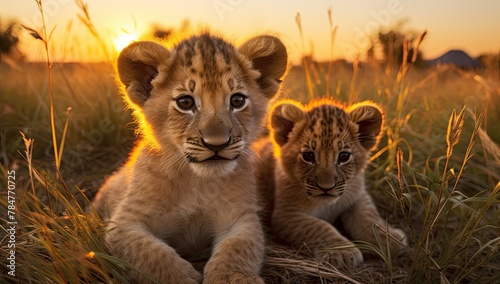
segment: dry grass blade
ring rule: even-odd
[[[417,42],[415,48],[414,48],[412,57],[411,62],[414,63],[415,63],[418,57],[418,53],[420,45],[425,37],[427,33],[426,29],[424,32],[420,34],[419,39],[418,37]]]
[[[402,184],[402,169],[403,157],[403,153],[401,149],[401,148],[398,147],[398,149],[396,155],[397,174],[398,183],[400,184],[400,187]]]
[[[45,42],[44,38],[35,30],[26,26],[22,24],[21,25],[24,29],[28,30],[30,35],[34,38],[38,40],[44,41]]]
[[[64,126],[62,135],[61,139],[61,143],[59,149],[59,159],[58,164],[60,165],[61,163],[66,137],[69,124],[70,117],[72,109],[73,108],[69,107],[67,109],[67,118]]]
[[[311,77],[311,73],[309,63],[306,56],[302,56],[302,60],[301,61],[304,72],[306,79],[309,94],[309,98],[313,98],[314,96],[314,90],[312,81]],[[302,26],[301,18],[300,13],[297,13],[295,19],[296,24],[299,30],[301,41],[302,54],[305,54],[305,45]]]
[[[84,15],[78,14],[77,16],[82,23],[86,26],[91,34],[97,37],[98,35],[97,31],[90,17],[89,11],[88,8],[88,4],[81,0],[76,0],[75,2],[77,6],[77,8],[78,6],[83,14]]]
[[[295,274],[301,275],[305,278],[306,276],[315,277],[319,277],[323,279],[328,279],[332,281],[336,280],[341,279],[345,280],[351,283],[359,284],[359,282],[344,274],[332,266],[321,265],[321,264],[314,260],[302,260],[282,258],[268,257],[266,260],[267,264],[278,268],[282,268],[291,271]]]
[[[83,14],[78,14],[77,17],[88,30],[97,41],[104,54],[107,59],[111,59],[108,48],[107,48],[105,40],[101,36],[98,31],[95,25],[90,16],[89,10],[88,8],[88,4],[82,0],[76,0],[76,4]]]
[[[26,157],[25,157],[28,163],[28,169],[30,177],[30,183],[33,195],[35,195],[35,189],[33,181],[33,177],[32,158],[34,139],[27,139],[24,134],[23,132],[20,132],[21,135],[25,145],[26,149],[25,151]]]
[[[447,157],[451,157],[453,150],[453,148],[459,141],[460,136],[462,132],[464,123],[464,112],[466,108],[465,105],[457,116],[455,109],[453,110],[449,120],[446,134],[447,152]]]
[[[330,7],[327,12],[328,16],[330,31],[330,57],[328,63],[328,67],[326,77],[326,84],[325,88],[326,92],[326,96],[330,96],[331,94],[332,79],[333,65],[333,56],[334,44],[338,26],[334,26],[333,24],[332,15],[332,11]]]
[[[282,271],[286,271],[290,275],[296,275],[301,279],[316,279],[314,283],[321,283],[318,278],[335,283],[361,283],[334,267],[329,263],[321,262],[313,258],[302,257],[288,248],[271,243],[267,247],[267,256],[265,262],[264,274],[274,278],[272,274],[277,273],[282,273]],[[310,282],[302,282],[306,284]]]
[[[55,125],[54,103],[53,96],[52,69],[52,64],[49,51],[49,46],[50,38],[55,27],[52,30],[49,36],[47,36],[47,30],[44,11],[43,4],[41,0],[34,0],[37,4],[41,18],[42,27],[43,33],[43,39],[37,32],[36,35],[38,36],[31,35],[38,39],[39,37],[43,41],[45,49],[46,60],[48,73],[49,86],[50,112],[50,119],[52,139],[56,168],[59,172],[59,157],[57,139]],[[32,29],[28,29],[31,31],[36,32]]]
[[[500,148],[491,138],[488,134],[483,128],[479,128],[478,130],[478,134],[482,144],[489,157],[496,162],[496,166],[500,168]]]
[[[409,55],[410,43],[406,38],[407,37],[403,37],[403,53],[402,57],[401,68],[400,68],[402,76],[406,75],[408,58]]]
[[[404,189],[403,172],[402,168],[403,164],[403,151],[400,149],[402,148],[398,148],[396,155],[397,175],[397,179],[399,187],[400,192],[400,196],[402,196]]]
[[[301,19],[300,13],[297,13],[295,17],[295,21],[297,26],[299,30],[299,34],[301,38],[302,49],[304,49],[304,44],[303,33]]]
[[[447,150],[446,158],[442,176],[441,179],[441,187],[438,195],[435,209],[431,219],[427,234],[431,230],[438,218],[440,213],[443,208],[440,208],[442,196],[444,191],[448,189],[446,187],[448,179],[447,176],[449,162],[452,156],[453,152],[453,148],[459,141],[460,136],[462,132],[464,123],[464,112],[466,108],[465,105],[457,116],[455,108],[450,116],[448,124],[446,136]],[[473,139],[473,135],[471,139]]]
[[[500,181],[500,148],[491,138],[488,134],[483,128],[479,128],[477,132],[484,152],[483,154],[486,164],[488,177],[490,185],[490,187],[494,187],[496,182]]]

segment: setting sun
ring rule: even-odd
[[[117,37],[114,41],[114,45],[115,49],[119,52],[120,51],[127,46],[132,42],[138,39],[138,35],[129,33],[123,33]]]

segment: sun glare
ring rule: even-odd
[[[114,44],[115,48],[118,52],[125,48],[127,46],[132,42],[138,39],[138,36],[135,34],[128,33],[124,33],[120,35],[114,40]]]

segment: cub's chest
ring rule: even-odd
[[[155,200],[150,208],[147,220],[147,225],[152,233],[159,238],[165,241],[179,252],[183,251],[187,252],[208,247],[213,238],[214,232],[214,228],[217,224],[219,208],[223,205],[219,204],[224,200],[220,198],[219,193],[208,185],[204,187],[197,185],[189,188],[185,188],[181,195],[178,194],[181,189],[176,189],[177,193],[169,195],[167,191],[163,196],[164,201],[162,202]]]
[[[212,219],[214,203],[209,200],[206,196],[202,196],[198,193],[194,193],[192,191],[183,193],[184,196],[170,196],[166,194],[162,196],[163,201],[155,200],[150,208],[149,207],[148,225],[155,235],[163,238],[173,234],[177,234],[180,232],[185,231],[189,232],[212,222],[211,219]]]
[[[345,193],[332,203],[318,204],[311,210],[310,215],[311,215],[329,222],[333,222],[340,216],[347,213],[352,206],[357,202],[364,192],[364,189],[354,188],[349,188],[347,193]]]
[[[174,212],[157,217],[155,222],[151,225],[151,229],[156,236],[163,240],[175,249],[178,253],[183,254],[195,251],[199,251],[208,248],[213,238],[213,223],[206,210],[183,210],[179,208],[174,214]]]
[[[142,212],[144,223],[155,236],[163,240],[180,252],[185,251],[187,252],[208,247],[217,233],[231,227],[237,218],[240,211],[247,212],[246,207],[252,207],[253,201],[251,193],[253,188],[243,185],[244,179],[236,179],[230,177],[226,178],[197,180],[191,178],[186,178],[173,180],[166,178],[155,184],[155,196],[146,196],[139,191],[133,192],[134,198],[139,198],[143,204],[149,204]]]

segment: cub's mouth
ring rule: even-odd
[[[333,198],[340,197],[344,192],[343,190],[339,190],[335,191],[336,190],[330,190],[332,191],[317,193],[308,191],[308,195],[311,197],[318,198]]]
[[[223,157],[222,157],[217,154],[214,155],[209,158],[204,160],[205,161],[215,161],[226,160],[230,160],[230,159]]]
[[[199,159],[191,155],[187,155],[187,158],[189,162],[194,163],[202,163],[206,162],[207,163],[214,162],[218,162],[233,161],[239,158],[240,156],[241,155],[237,155],[231,158],[224,157],[216,153],[215,154],[207,158],[203,159]]]
[[[231,164],[236,164],[231,162],[239,159],[240,156],[246,154],[245,148],[246,144],[241,137],[230,137],[224,144],[216,145],[207,144],[203,139],[197,139],[193,138],[187,139],[184,143],[182,153],[183,155],[192,166],[198,165],[202,168],[217,166],[218,167],[220,166],[225,167]]]
[[[329,188],[324,188],[320,186],[315,182],[306,182],[306,190],[308,197],[318,199],[334,199],[339,197],[343,194],[345,190],[345,186],[337,184]]]
[[[238,154],[230,158],[219,155],[216,152],[214,155],[209,158],[202,161],[200,162],[211,161],[232,161],[237,160],[240,156],[240,154]]]
[[[343,195],[344,191],[342,190],[338,190],[340,191],[334,191],[327,193],[323,193],[322,196],[338,197],[341,197],[339,196]]]

